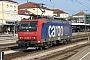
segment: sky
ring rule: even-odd
[[[28,0],[30,2],[41,3],[45,4],[45,6],[51,9],[55,8],[53,9],[59,9],[64,11],[65,12],[66,12],[71,16],[81,11],[85,12],[86,14],[90,14],[90,0],[50,0],[52,1],[48,0]],[[23,4],[27,2],[27,0],[15,0],[13,0],[19,3],[19,5]]]

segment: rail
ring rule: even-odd
[[[26,52],[24,53],[24,52],[17,52],[17,53],[7,54],[5,56],[4,60],[12,60],[13,59],[13,60],[21,59],[24,58],[24,59],[26,58],[26,59],[28,59],[28,57],[31,58],[30,56],[37,55],[39,54],[41,55],[42,52],[44,54],[44,52],[46,53],[46,52],[60,48],[60,47],[63,47],[63,48],[66,47],[66,46],[75,44],[76,46],[75,48],[80,48],[81,46],[85,46],[89,44],[87,42],[89,42],[87,41],[89,36],[90,37],[90,35],[84,35],[82,36],[83,35],[80,36],[72,39],[76,39],[75,41],[72,42],[71,44],[67,44],[67,45],[60,45],[60,47],[59,46],[52,47],[47,49],[47,50],[43,50],[41,51],[41,50],[31,50],[29,52]],[[42,57],[48,56],[48,54],[42,56],[38,56],[38,58],[37,58],[37,56],[36,57],[34,57],[35,59],[40,59]],[[65,51],[68,49],[69,50],[69,49],[72,49],[73,47],[72,48],[67,48]],[[83,44],[80,43],[80,42],[83,42]],[[64,50],[61,50],[63,52]],[[8,58],[8,55],[10,58]],[[77,45],[76,44],[77,43]],[[79,45],[79,44],[81,44]],[[46,57],[46,58],[48,58]],[[74,37],[75,37],[75,36]],[[84,36],[84,37],[83,37]],[[83,38],[82,37],[83,37]],[[77,38],[77,39],[76,39]],[[52,54],[52,53],[51,53]],[[49,54],[50,55],[50,54]],[[28,56],[28,57],[27,57]],[[45,59],[45,58],[44,59]]]

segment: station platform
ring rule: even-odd
[[[5,44],[16,43],[17,39],[18,40],[17,36],[15,36],[12,34],[1,34],[0,37],[0,44]]]
[[[87,46],[87,47],[83,49],[79,52],[74,55],[68,59],[66,60],[90,60],[90,46]]]
[[[0,34],[0,44],[5,44],[16,43],[16,42],[18,39],[18,34],[15,34],[15,36],[12,34]],[[80,32],[76,33],[72,33],[73,36],[78,35],[87,34],[84,32]],[[88,33],[89,33],[89,32],[88,31]]]

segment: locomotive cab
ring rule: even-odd
[[[29,47],[32,46],[30,47],[36,46],[42,43],[41,36],[41,31],[43,23],[47,22],[43,19],[39,19],[37,20],[21,20],[19,28],[18,37],[17,45],[18,43],[18,45],[24,47],[22,46]]]

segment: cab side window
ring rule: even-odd
[[[44,22],[42,25],[42,29],[44,26]]]

